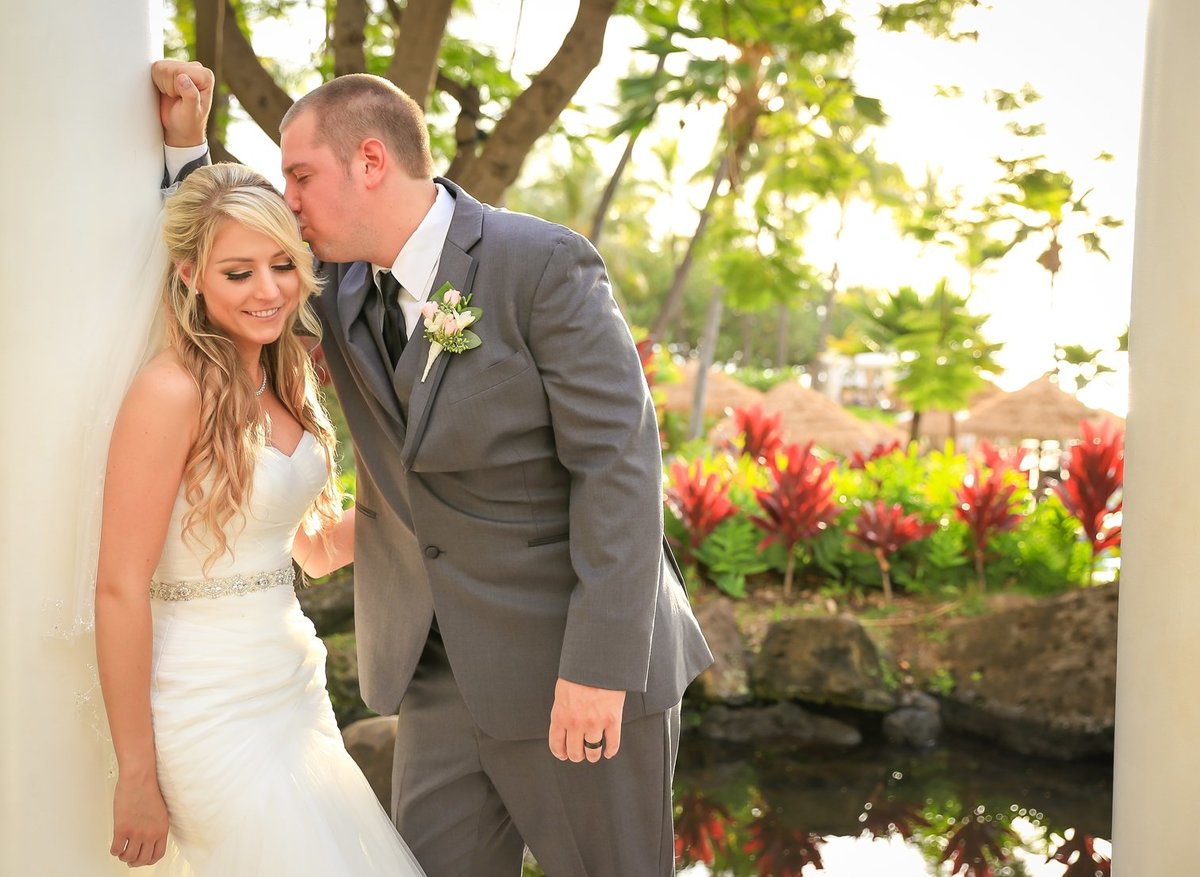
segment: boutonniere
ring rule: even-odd
[[[443,351],[456,354],[478,347],[482,342],[478,335],[467,329],[482,316],[482,308],[469,306],[471,295],[464,296],[447,282],[442,285],[421,308],[424,319],[424,336],[430,343],[430,349],[421,379],[424,382],[434,362]]]

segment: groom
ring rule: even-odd
[[[430,877],[516,877],[526,844],[550,876],[635,877],[673,873],[671,786],[683,689],[711,660],[663,537],[661,458],[655,413],[632,339],[614,303],[603,263],[586,239],[558,225],[482,205],[450,180],[435,177],[421,108],[384,78],[353,74],[328,82],[295,103],[281,124],[285,197],[320,264],[326,291],[318,298],[327,363],[353,435],[358,476],[355,551],[355,614],[363,697],[376,712],[399,713],[393,787],[395,822]],[[163,111],[168,144],[201,143],[210,73],[193,65],[159,61],[153,73],[165,104],[192,121],[184,131]],[[426,331],[433,300],[448,283],[447,307],[481,309],[469,329],[481,342],[472,349],[433,355]]]

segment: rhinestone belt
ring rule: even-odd
[[[151,580],[150,591],[151,598],[166,601],[179,601],[201,599],[213,599],[228,596],[239,596],[281,586],[293,586],[295,579],[294,567],[290,566],[273,571],[191,581],[169,582]]]

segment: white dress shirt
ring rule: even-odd
[[[432,287],[454,213],[455,200],[443,185],[435,183],[437,194],[435,202],[399,253],[393,265],[389,267],[371,264],[372,272],[377,288],[379,288],[379,273],[389,269],[403,287],[399,302],[410,339],[422,321],[421,309],[433,291]]]

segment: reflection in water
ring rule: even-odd
[[[845,753],[818,753],[801,749],[720,745],[684,738],[675,782],[676,852],[681,873],[694,877],[931,877],[1106,877],[1109,873],[1112,763],[1068,764],[1009,755],[969,740],[952,740],[930,753],[917,753],[876,744]]]

